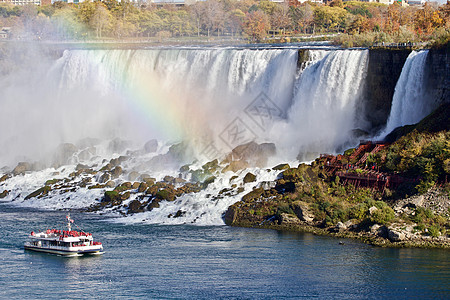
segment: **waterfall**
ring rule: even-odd
[[[299,159],[308,159],[307,152],[316,155],[321,152],[328,151],[336,151],[336,147],[343,144],[351,139],[350,131],[360,125],[356,123],[356,110],[363,89],[368,59],[368,50],[340,50],[338,51],[328,51],[324,55],[323,51],[311,56],[315,59],[308,64],[296,83],[295,93],[293,97],[293,105],[289,108],[287,123],[281,125],[288,134],[282,144],[291,146],[292,151],[299,151],[295,146],[300,146],[300,151]]]
[[[424,81],[424,72],[428,51],[427,49],[423,51],[412,51],[406,61],[396,85],[390,113],[384,133],[380,135],[380,137],[388,134],[397,127],[416,123],[429,114],[435,107],[428,101]]]
[[[25,155],[34,160],[33,151],[46,152],[62,142],[74,143],[86,137],[99,138],[103,141],[90,148],[79,147],[79,152],[72,155],[72,163],[55,170],[49,169],[11,178],[4,188],[12,191],[8,197],[27,206],[52,209],[59,208],[88,207],[103,196],[104,189],[89,189],[76,185],[76,190],[23,201],[24,196],[41,187],[51,177],[67,178],[75,171],[77,162],[100,169],[107,162],[122,156],[123,174],[116,179],[116,184],[130,180],[131,171],[147,175],[161,181],[168,175],[178,178],[181,165],[193,163],[194,159],[166,163],[168,149],[174,142],[187,141],[194,149],[196,162],[192,167],[200,170],[204,162],[223,157],[235,147],[249,141],[276,143],[277,154],[269,167],[281,162],[313,159],[323,152],[337,152],[358,142],[353,129],[367,129],[364,121],[358,114],[363,98],[368,61],[368,50],[308,50],[308,58],[299,69],[297,49],[282,49],[191,48],[187,49],[93,50],[67,50],[59,59],[32,65],[32,73],[25,67],[0,77],[1,96],[0,111],[5,112],[0,120],[0,167],[9,162],[9,155]],[[252,167],[242,172],[214,173],[217,178],[199,193],[184,194],[171,202],[162,200],[160,208],[121,218],[123,222],[222,224],[222,212],[259,184],[271,182],[279,176],[279,171],[262,168]],[[399,82],[394,102],[410,98],[407,83],[423,81],[421,77],[408,78],[418,62],[412,62],[427,52],[416,52],[408,59]],[[257,182],[245,185],[242,193],[224,192],[238,188],[247,172],[257,175]],[[110,150],[110,140],[118,137],[131,142],[121,150]],[[144,142],[154,138],[158,139],[156,151],[145,151]],[[124,204],[140,199],[142,195],[134,194]],[[92,183],[101,181],[102,171],[92,178]],[[403,113],[404,109],[393,104],[393,112]],[[211,146],[218,151],[206,153],[205,148]],[[414,109],[426,113],[417,103]],[[161,160],[162,168],[154,167]]]
[[[212,143],[220,155],[224,155],[236,146],[251,140],[276,143],[280,160],[293,160],[302,152],[316,153],[327,151],[333,152],[355,139],[348,133],[353,129],[362,127],[356,115],[365,76],[368,57],[368,50],[309,50],[309,59],[299,71],[297,66],[298,52],[294,49],[183,48],[179,49],[100,50],[66,50],[61,58],[48,65],[40,67],[48,74],[35,79],[31,73],[23,80],[10,79],[1,82],[13,82],[8,86],[6,95],[20,99],[0,102],[0,110],[13,112],[0,120],[0,127],[12,128],[0,138],[4,152],[33,158],[35,148],[45,154],[62,142],[74,143],[89,136],[108,140],[118,137],[133,141],[138,146],[153,138],[163,141],[189,140],[198,156]],[[226,136],[230,128],[246,134],[238,139]],[[22,111],[33,111],[27,120],[16,118]],[[5,154],[0,157],[0,164],[6,164]],[[199,159],[212,159],[217,157],[199,157]],[[32,90],[28,86],[39,87]]]

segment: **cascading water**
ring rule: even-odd
[[[309,50],[309,59],[301,70],[297,70],[297,50],[289,49],[220,49],[87,50],[67,50],[54,64],[41,67],[51,72],[33,81],[39,88],[29,92],[24,82],[9,79],[8,97],[20,97],[19,101],[0,101],[0,111],[12,111],[11,117],[0,119],[0,128],[6,127],[12,129],[0,137],[1,145],[8,146],[8,140],[15,139],[15,147],[10,152],[17,154],[19,150],[55,146],[62,142],[74,142],[88,136],[109,140],[118,137],[136,142],[132,147],[108,152],[108,143],[96,145],[87,157],[83,149],[75,153],[72,162],[102,166],[104,161],[124,154],[132,158],[122,163],[123,170],[144,172],[160,181],[167,175],[177,177],[180,164],[160,172],[149,166],[148,161],[167,152],[168,146],[163,143],[186,140],[198,148],[197,153],[201,153],[205,144],[212,142],[220,149],[216,155],[223,155],[239,144],[227,139],[224,134],[229,128],[250,131],[250,138],[260,142],[276,143],[278,162],[309,158],[305,153],[335,152],[338,147],[355,141],[349,133],[352,129],[364,127],[356,115],[365,76],[368,56],[366,50]],[[149,212],[126,217],[130,222],[175,223],[220,224],[223,211],[242,196],[231,194],[218,196],[219,192],[243,181],[246,170],[234,177],[230,174],[221,174],[217,180],[199,193],[180,196],[173,202],[162,202],[160,207]],[[54,208],[87,207],[101,197],[104,190],[77,188],[76,191],[62,194],[52,193],[46,197],[27,200],[23,205]],[[8,182],[4,188],[12,191],[7,199],[21,199],[44,184],[48,176],[67,177],[76,169],[71,165],[56,170],[52,169],[16,177]],[[245,193],[262,182],[274,180],[278,172],[252,168],[258,182],[244,185]],[[142,143],[152,138],[160,140],[157,152],[148,154],[142,151]],[[36,118],[31,117],[29,122],[15,118],[22,110],[33,111]],[[115,181],[119,182],[130,180],[127,172]],[[0,155],[0,164],[7,163],[6,156]],[[181,215],[176,218],[169,217],[179,211]],[[133,195],[124,205],[136,199]],[[95,180],[100,180],[100,171]],[[211,160],[216,157],[203,158]]]
[[[326,54],[321,51],[312,57],[317,58],[309,63],[296,83],[293,105],[289,108],[287,122],[279,125],[289,133],[280,144],[285,145],[300,145],[300,149],[293,147],[291,151],[297,152],[299,159],[314,159],[307,154],[311,153],[315,156],[322,151],[335,151],[337,147],[351,141],[353,137],[350,131],[363,125],[356,123],[356,109],[363,89],[368,59],[368,50],[343,50],[341,51],[330,51]]]
[[[399,126],[414,124],[418,122],[430,113],[436,107],[427,99],[426,88],[424,85],[424,73],[428,50],[423,51],[412,51],[406,61],[396,85],[390,113],[385,130],[379,137],[383,137]]]

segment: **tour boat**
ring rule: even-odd
[[[67,230],[48,229],[45,231],[37,233],[33,232],[29,235],[29,241],[25,242],[24,246],[25,250],[29,250],[67,256],[80,256],[86,254],[96,255],[103,254],[103,247],[101,243],[94,241],[91,233],[82,232],[72,230],[71,225],[74,221],[70,217],[70,213],[66,216],[68,221]]]

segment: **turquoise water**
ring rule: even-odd
[[[80,227],[94,234],[94,238],[104,243],[105,253],[101,256],[66,258],[53,255],[24,251],[22,246],[29,232],[64,224],[65,212],[45,212],[0,205],[0,299],[31,299],[108,299],[213,299],[222,298],[245,299],[290,299],[307,298],[330,299],[444,299],[450,297],[450,273],[449,250],[401,249],[381,249],[350,240],[343,240],[345,245],[340,245],[338,239],[304,234],[252,229],[221,227],[132,225],[115,224],[104,217],[90,214],[72,213],[73,218]]]

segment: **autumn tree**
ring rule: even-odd
[[[103,3],[96,3],[96,7],[92,16],[90,20],[90,25],[95,29],[97,38],[101,38],[102,36],[103,31],[110,26],[112,16],[110,12],[107,8]]]
[[[303,32],[304,33],[311,32],[309,33],[314,33],[314,11],[311,5],[307,3],[303,4],[305,5],[295,7],[291,7],[290,12],[291,14],[292,26],[294,30]]]
[[[244,21],[243,27],[244,31],[247,35],[251,41],[256,42],[262,41],[266,36],[267,32],[270,28],[270,24],[268,16],[262,11],[258,10],[247,14]]]
[[[440,17],[439,12],[426,3],[423,8],[417,11],[415,15],[415,19],[414,22],[416,30],[420,33],[430,34],[434,29],[443,25],[445,21]]]

